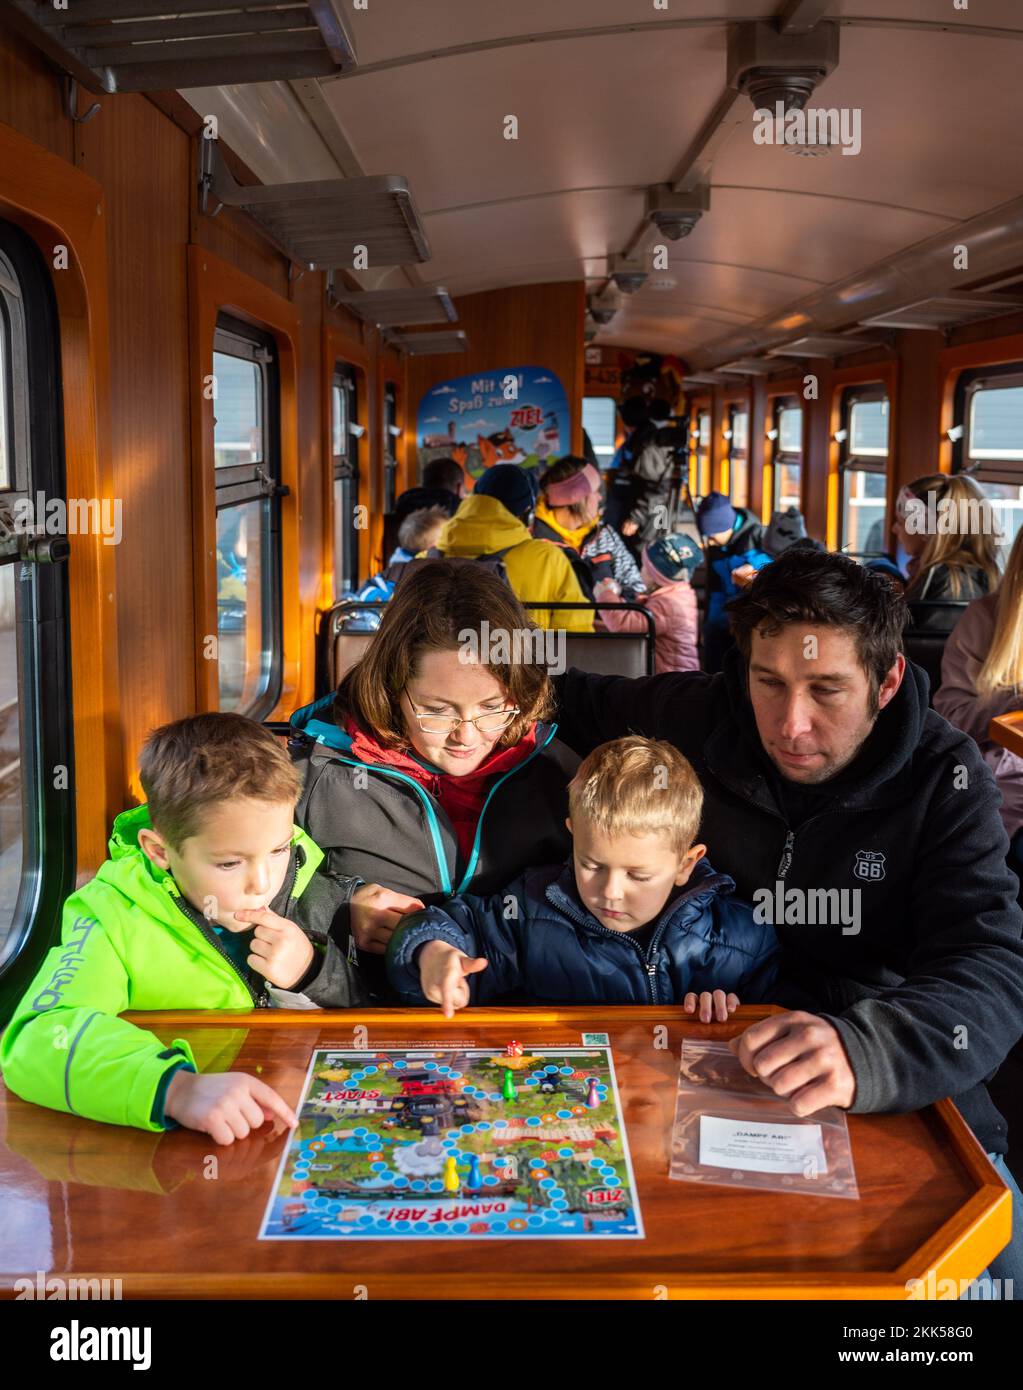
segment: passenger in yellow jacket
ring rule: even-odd
[[[587,601],[563,549],[549,541],[533,539],[527,526],[536,498],[535,472],[513,464],[495,464],[478,479],[473,493],[461,502],[456,512],[442,529],[437,548],[445,558],[472,558],[499,554],[512,589],[522,602],[550,603],[552,607],[527,610],[532,621],[542,628],[584,632],[593,631],[594,611],[555,607],[556,602],[583,603]]]

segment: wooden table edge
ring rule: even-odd
[[[1014,711],[992,718],[988,730],[988,736],[992,742],[996,743],[1017,755],[1023,757],[1023,711]]]

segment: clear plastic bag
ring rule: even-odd
[[[805,1118],[796,1115],[787,1101],[775,1095],[763,1082],[747,1073],[727,1043],[686,1039],[682,1045],[669,1174],[672,1179],[778,1192],[855,1199],[859,1198],[845,1112],[832,1106]]]

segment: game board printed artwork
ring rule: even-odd
[[[361,1050],[319,1049],[313,1055],[294,1132],[282,1162],[260,1231],[260,1239],[575,1239],[644,1237],[610,1049],[606,1047],[524,1049],[514,1042],[506,1048],[456,1048]]]

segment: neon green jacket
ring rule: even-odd
[[[138,830],[149,826],[148,809],[143,806],[117,816],[109,845],[110,855],[93,880],[67,898],[63,911],[62,942],[49,952],[0,1040],[0,1066],[7,1087],[23,1099],[92,1119],[151,1130],[165,1129],[161,1108],[166,1076],[183,1065],[197,1069],[188,1041],[177,1039],[169,1047],[153,1034],[117,1016],[123,1011],[188,1009],[247,1010],[269,998],[256,992],[216,942],[216,933],[182,897],[172,876],[152,863],[138,846]],[[274,906],[286,916],[288,904],[305,890],[323,856],[312,840],[296,827],[288,876]]]

